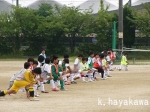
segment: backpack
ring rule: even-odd
[[[100,68],[100,66],[96,60],[93,64],[93,67],[96,68]]]

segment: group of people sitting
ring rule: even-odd
[[[113,70],[112,63],[113,65],[113,59],[114,61],[115,57],[114,55],[113,57],[111,51],[104,52],[100,54],[94,54],[94,52],[90,52],[88,57],[87,58],[80,54],[78,56],[75,60],[73,66],[70,66],[69,59],[69,55],[65,54],[62,60],[59,60],[57,56],[56,55],[52,55],[52,56],[46,58],[45,51],[44,52],[44,53],[39,55],[38,57],[38,61],[37,61],[32,58],[28,58],[27,62],[24,63],[24,68],[19,71],[18,73],[14,74],[10,80],[10,83],[8,89],[3,91],[0,91],[0,96],[4,96],[7,94],[13,94],[17,93],[19,89],[25,89],[27,97],[31,101],[40,100],[37,98],[39,95],[37,91],[39,87],[41,88],[41,92],[43,93],[47,93],[49,92],[45,90],[45,85],[43,84],[47,83],[51,85],[52,91],[57,91],[61,90],[62,91],[66,91],[65,85],[77,84],[76,79],[81,79],[83,83],[92,82],[98,80],[96,76],[96,74],[100,75],[101,79],[104,80],[108,78],[106,77],[111,77],[109,71]]]

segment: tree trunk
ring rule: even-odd
[[[74,53],[75,49],[75,35],[71,34],[73,35],[70,35],[69,39],[70,37],[70,47],[71,53]]]

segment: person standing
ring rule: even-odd
[[[121,68],[125,68],[126,71],[128,71],[128,64],[129,64],[127,60],[127,53],[123,53],[123,55],[121,59],[121,62],[119,70],[120,71],[123,69]]]
[[[45,51],[44,48],[39,56],[43,56],[44,57],[44,61],[42,63],[42,67],[44,65],[46,57]]]

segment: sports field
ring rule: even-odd
[[[82,83],[80,79],[76,82],[79,84],[69,85],[65,87],[69,90],[56,92],[51,91],[51,86],[47,84],[45,86],[46,90],[50,92],[48,93],[40,93],[40,89],[39,87],[40,98],[39,96],[40,101],[29,101],[26,97],[25,92],[19,92],[15,95],[8,95],[4,97],[0,97],[0,112],[150,112],[150,65],[129,65],[129,71],[118,71],[116,70],[109,73],[114,77],[107,78],[106,80],[102,80],[101,81],[100,76],[97,75],[97,76],[99,80],[94,82]],[[7,88],[11,76],[22,68],[24,61],[0,61],[0,89],[2,90]],[[116,65],[117,68],[120,65]]]

